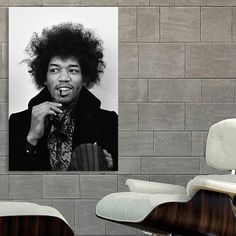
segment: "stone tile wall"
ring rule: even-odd
[[[141,231],[101,220],[95,217],[95,207],[98,200],[110,192],[127,191],[124,180],[131,178],[180,184],[185,185],[195,174],[222,173],[207,166],[204,159],[206,138],[209,127],[214,123],[222,119],[236,117],[235,89],[236,61],[236,1],[232,0],[0,0],[0,113],[0,200],[28,201],[55,207],[62,213],[71,225],[77,235],[142,235]],[[8,6],[119,6],[119,171],[114,173],[110,172],[83,173],[79,172],[66,173],[38,172],[8,172],[8,165],[8,22]]]

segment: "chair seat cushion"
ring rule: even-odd
[[[126,185],[128,185],[130,191],[133,192],[147,193],[154,194],[184,194],[184,195],[186,194],[186,190],[184,186],[177,185],[164,183],[155,182],[139,180],[131,179],[127,179],[126,181]]]
[[[202,189],[203,190],[207,190],[225,193],[226,194],[232,197],[236,196],[236,175],[199,175],[201,176],[197,176],[188,182],[186,189],[187,195],[192,196],[194,196],[198,190]]]
[[[168,202],[186,202],[190,200],[190,197],[180,194],[153,194],[130,192],[123,192],[119,193],[113,193],[106,196],[98,202],[96,209],[96,215],[103,218],[123,222],[139,222],[145,219],[146,217],[153,209],[161,204]]]

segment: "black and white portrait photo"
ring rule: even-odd
[[[14,7],[9,9],[9,171],[118,171],[118,9],[111,7],[60,7],[56,8],[48,7],[44,8],[36,7]]]

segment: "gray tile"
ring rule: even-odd
[[[149,5],[149,0],[117,0],[118,4],[118,6],[144,6]]]
[[[116,6],[117,4],[117,0],[80,0],[80,5],[83,6]]]
[[[211,80],[202,80],[202,101],[209,102],[218,102],[222,101],[223,102],[230,101],[234,101],[234,80],[226,79],[213,79]]]
[[[3,107],[1,103],[0,106],[0,130],[3,130]]]
[[[178,185],[186,186],[189,181],[195,177],[195,175],[176,175],[175,178],[175,184]]]
[[[142,167],[142,173],[145,174],[163,174],[167,175],[172,174],[170,175],[177,174],[199,174],[199,159],[197,158],[187,158],[189,157],[183,158],[171,158],[163,157],[165,158],[149,157],[144,157],[141,159]]]
[[[14,199],[14,201],[21,202],[28,202],[37,204],[41,206],[48,206],[52,207],[52,203],[51,200],[43,199]]]
[[[140,44],[139,50],[140,50],[139,57],[140,55],[139,68],[139,74],[141,78],[184,78],[184,45],[179,43],[179,44],[170,43],[164,44],[159,43],[155,44],[149,43],[151,44]]]
[[[191,132],[155,132],[154,139],[154,155],[157,156],[178,156],[182,157],[187,156],[191,156]]]
[[[120,157],[119,160],[119,164],[118,171],[119,169],[119,174],[140,174],[140,157]]]
[[[99,198],[103,197],[108,194],[113,192],[117,192],[117,176],[115,175],[107,175],[103,176],[99,175],[82,175],[84,176],[80,176],[80,183],[81,197],[84,198]]]
[[[120,79],[119,82],[119,101],[122,102],[142,102],[147,101],[147,80],[143,79]]]
[[[137,78],[138,74],[138,48],[137,44],[133,43],[121,43],[119,46],[119,78]]]
[[[43,196],[43,179],[42,175],[9,175],[9,197],[12,198],[42,198]]]
[[[148,81],[148,101],[155,102],[200,102],[201,100],[201,81],[192,79],[193,80],[180,79],[176,79],[168,80],[164,79],[156,80],[153,79]]]
[[[206,161],[205,157],[201,157],[200,160],[200,174],[205,174],[203,175],[208,174],[229,174],[229,172],[227,171],[218,170],[209,166],[206,162]]]
[[[0,42],[7,42],[8,38],[7,39],[8,31],[8,12],[7,8],[0,8],[0,23],[1,21],[0,30]]]
[[[149,181],[149,176],[147,175],[119,175],[118,178],[118,191],[121,192],[129,192],[129,188],[128,187],[125,183],[127,179],[135,179],[140,180]]]
[[[173,175],[150,175],[150,181],[155,182],[163,183],[174,184],[175,180],[175,176]]]
[[[175,0],[175,5],[178,6],[206,6],[207,2],[207,0]]]
[[[8,145],[9,147],[8,142],[8,132],[4,131],[1,131],[0,134],[0,156],[8,156]]]
[[[3,103],[7,103],[8,101],[8,81],[5,79],[0,79],[0,102]]]
[[[227,7],[203,7],[201,13],[201,40],[210,42],[213,41],[213,42],[220,41],[231,41],[231,8]]]
[[[230,77],[235,78],[236,68],[236,44],[214,44],[214,48],[213,46],[214,52],[213,64],[214,76],[217,77],[221,77],[225,78],[226,77]]]
[[[8,6],[9,4],[9,0],[1,0],[0,3],[1,6]]]
[[[122,42],[136,42],[136,38],[137,34],[136,29],[137,28],[136,23],[137,25],[136,18],[137,20],[136,12],[136,8],[131,7],[127,8],[129,7],[125,8],[119,8],[119,41]]]
[[[138,229],[127,226],[116,223],[111,222],[107,221],[106,224],[106,234],[109,235],[120,235],[127,236],[125,235],[129,236],[127,235],[133,235],[133,236],[137,234],[137,230]]]
[[[8,198],[9,194],[8,183],[8,175],[0,175],[0,196],[1,200],[3,198]]]
[[[232,37],[233,41],[236,41],[236,9],[234,6],[232,9],[233,13],[232,16]]]
[[[221,103],[217,104],[214,104],[213,107],[213,123],[215,123],[222,120],[231,118],[235,118],[236,116],[236,103]]]
[[[43,0],[9,0],[9,6],[43,6]]]
[[[207,6],[236,6],[236,4],[235,0],[207,0]]]
[[[158,6],[174,6],[174,1],[176,0],[150,0],[150,5],[153,6],[151,5]]]
[[[234,80],[234,92],[235,90],[236,91],[236,84],[236,80]],[[235,93],[234,95],[235,97],[235,102],[236,100],[236,92]]]
[[[212,124],[212,105],[210,104],[205,104],[201,103],[203,104],[187,104],[186,107],[186,129],[189,130],[208,130]]]
[[[204,156],[205,154],[205,148],[207,132],[203,131],[193,131],[192,134],[192,156],[201,157],[199,156]]]
[[[45,5],[48,6],[76,6],[80,5],[80,0],[43,0],[44,4],[45,7]]]
[[[0,173],[8,173],[8,158],[6,157],[0,157]]]
[[[23,175],[21,176],[25,175],[23,176],[34,175],[39,175],[39,171],[9,171],[9,175]],[[40,175],[46,175],[51,172],[44,171],[40,171]]]
[[[44,198],[76,198],[80,196],[79,189],[79,176],[69,175],[47,175],[43,176],[43,184],[44,194]]]
[[[194,7],[164,7],[162,8],[161,9],[161,20],[160,18],[161,24],[160,26],[161,30],[161,42],[200,42],[200,8]]]
[[[161,104],[140,104],[139,107],[139,126],[141,130],[183,130],[184,128],[184,118],[185,108],[184,104],[174,104],[163,103]]]
[[[0,104],[2,105],[2,111],[1,115],[2,113],[2,119],[1,117],[2,121],[1,126],[2,130],[8,131],[8,105],[9,104],[5,103]]]
[[[119,104],[119,130],[138,130],[138,104],[136,103],[122,103],[124,104]]]
[[[72,172],[69,172],[76,175],[80,174],[78,175],[95,175],[104,174],[107,172],[103,171],[76,171]],[[114,173],[117,171],[112,171],[110,172]]]
[[[212,44],[209,44],[204,43],[200,44],[187,44],[186,49],[186,76],[191,78],[212,77],[213,75],[213,53]]]
[[[1,72],[0,76],[0,80],[2,78],[2,74],[3,68],[2,64],[3,62],[3,57],[2,59],[3,56],[2,47],[0,43],[0,56],[1,54],[0,61],[0,74]]]
[[[125,131],[121,131],[123,132],[119,132],[119,156],[136,156],[145,155],[143,156],[149,155],[153,155],[153,132],[147,132]]]
[[[8,44],[6,43],[2,43],[2,55],[1,59],[2,59],[1,68],[2,72],[1,70],[1,78],[8,78]]]
[[[98,201],[99,200],[75,200],[75,233],[79,235],[105,235],[105,221],[96,217],[95,215],[96,209],[96,205]]]
[[[150,8],[144,7],[146,8],[138,8],[138,41],[141,42],[158,42],[159,40],[159,8]]]
[[[64,217],[72,228],[73,230],[75,227],[75,221],[74,200],[52,200],[52,207],[56,208]]]

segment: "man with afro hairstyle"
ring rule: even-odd
[[[46,171],[50,170],[57,171],[94,170],[98,171],[111,170],[117,170],[118,166],[118,117],[115,112],[104,110],[100,108],[101,101],[93,95],[88,89],[99,83],[105,67],[103,59],[103,52],[102,41],[95,37],[94,33],[85,29],[81,24],[69,23],[63,23],[49,28],[44,28],[41,34],[35,33],[26,49],[29,58],[24,61],[28,64],[30,73],[37,88],[42,90],[35,97],[31,99],[28,105],[28,109],[18,113],[12,114],[9,121],[9,169],[12,171],[16,170],[31,171]]]

